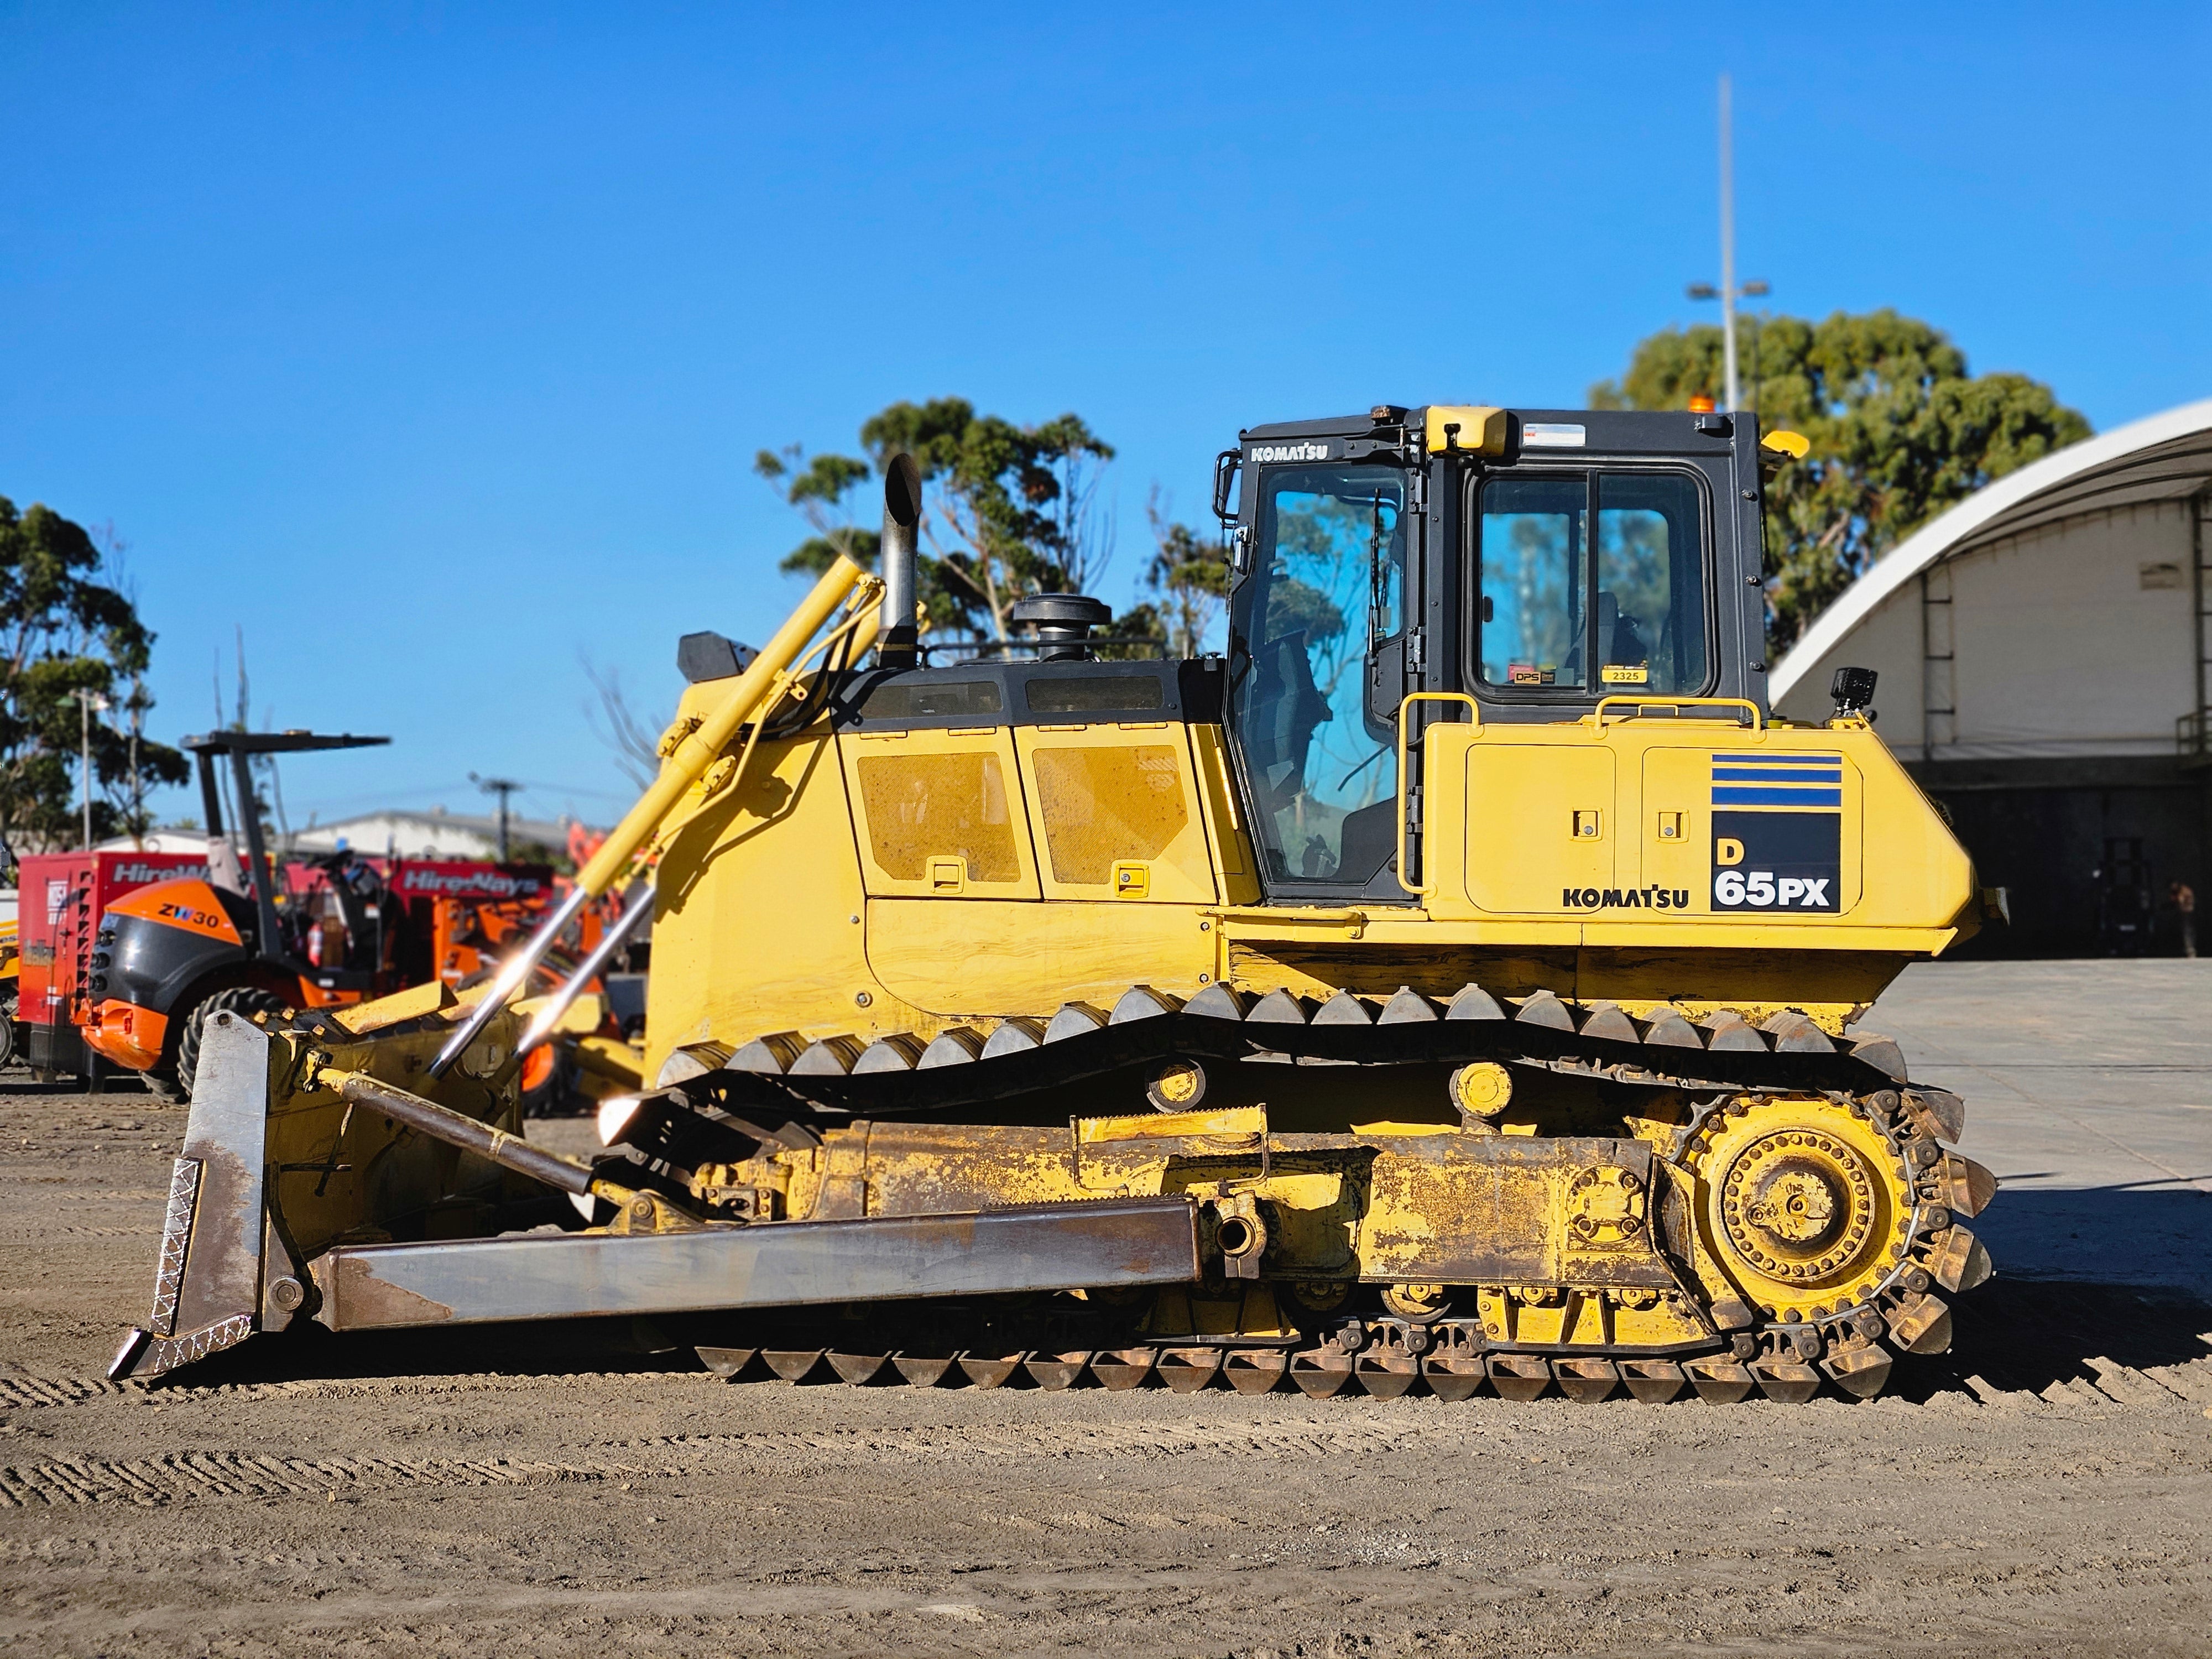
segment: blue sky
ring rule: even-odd
[[[628,794],[586,724],[580,653],[621,672],[645,708],[673,707],[677,635],[705,627],[758,640],[797,592],[774,568],[801,529],[748,469],[758,447],[853,448],[857,422],[889,400],[955,393],[1023,422],[1075,410],[1114,444],[1121,550],[1103,592],[1121,603],[1144,558],[1143,502],[1156,482],[1196,518],[1212,455],[1243,425],[1403,400],[1573,405],[1651,329],[1701,316],[1682,285],[1717,275],[1713,82],[1736,81],[1741,267],[1797,314],[1893,305],[1948,329],[1975,367],[2044,378],[2101,428],[2212,392],[2212,124],[2203,118],[2212,8],[1869,7],[1827,13],[1671,7],[1083,9],[27,5],[0,0],[0,493],[112,528],[155,629],[156,736],[206,728],[216,659],[244,627],[257,721],[392,734],[392,749],[290,763],[285,792],[295,820],[389,805],[476,805],[471,770],[526,779],[526,809],[609,819]]]

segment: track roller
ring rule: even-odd
[[[1207,1084],[1206,1072],[1198,1061],[1180,1056],[1155,1066],[1151,1073],[1146,1092],[1146,1100],[1158,1112],[1170,1113],[1195,1109],[1205,1098]]]

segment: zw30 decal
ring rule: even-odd
[[[156,914],[159,918],[180,921],[191,926],[210,929],[227,927],[228,924],[225,918],[191,906],[170,902],[163,902],[157,906]]]

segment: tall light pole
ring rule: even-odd
[[[1762,297],[1771,293],[1770,284],[1760,279],[1738,284],[1735,279],[1731,86],[1729,76],[1723,74],[1718,84],[1720,240],[1722,275],[1719,285],[1699,282],[1687,286],[1686,295],[1693,301],[1721,300],[1723,315],[1725,407],[1733,411],[1742,408],[1737,343],[1736,303],[1741,297]],[[1758,363],[1754,351],[1753,365],[1755,404]]]
[[[1735,228],[1734,224],[1731,88],[1729,77],[1723,72],[1718,81],[1718,137],[1721,250],[1721,299],[1723,321],[1724,373],[1726,406],[1731,412],[1741,408],[1735,319]]]
[[[106,712],[110,707],[108,700],[100,693],[87,689],[80,689],[75,694],[81,705],[82,726],[82,783],[83,849],[88,853],[93,847],[92,822],[93,771],[90,745],[92,716],[94,711]]]
[[[133,693],[129,703],[131,719],[129,761],[132,805],[131,830],[135,844],[143,849],[146,825],[143,807],[143,790],[139,763],[139,754],[145,702],[143,683],[134,683]]]

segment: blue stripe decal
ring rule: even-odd
[[[1711,774],[1713,781],[1775,781],[1797,783],[1841,783],[1842,775],[1840,769],[1821,770],[1772,769],[1762,767],[1716,767]]]
[[[1771,754],[1739,752],[1712,755],[1714,764],[1736,764],[1836,767],[1842,763],[1841,754]]]
[[[1840,788],[1724,787],[1716,784],[1711,792],[1711,803],[1716,805],[1842,806]]]

